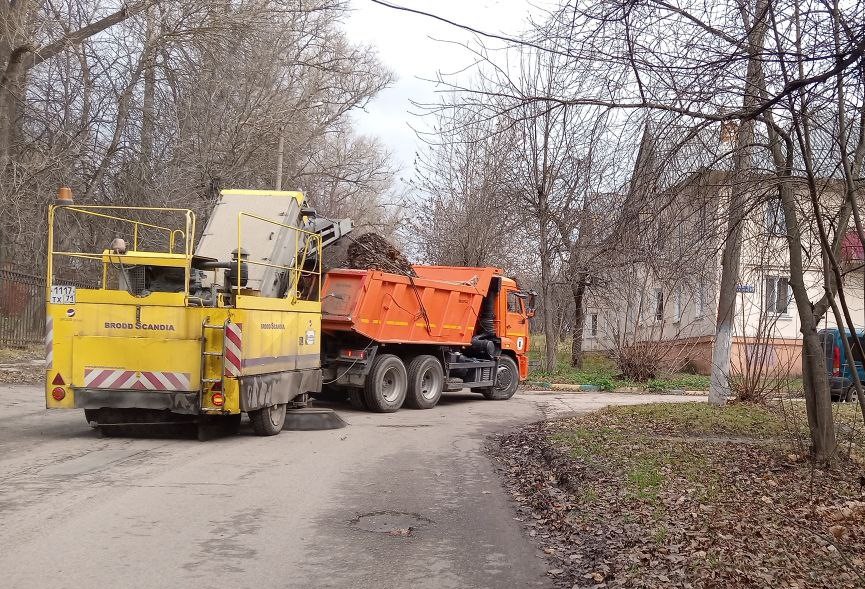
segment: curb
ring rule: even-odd
[[[670,389],[651,391],[643,388],[635,387],[622,387],[607,391],[602,391],[600,387],[596,385],[586,384],[571,384],[527,381],[522,384],[523,388],[549,394],[552,393],[575,393],[598,392],[608,392],[612,393],[646,395],[650,394],[659,395],[694,396],[704,396],[708,394],[707,391],[696,390]]]

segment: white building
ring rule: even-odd
[[[650,195],[647,199],[664,205],[652,223],[631,232],[634,263],[613,273],[603,289],[594,288],[587,311],[584,349],[601,351],[636,345],[653,346],[671,366],[709,374],[717,313],[721,255],[726,229],[726,209],[735,178],[728,172],[704,169],[660,194]],[[790,374],[801,374],[801,338],[799,321],[789,284],[789,262],[785,225],[774,181],[769,176],[751,182],[749,200],[753,209],[746,211],[736,303],[732,362],[735,369],[745,374],[756,370]],[[858,237],[848,229],[841,257],[845,261],[844,292],[851,315],[857,324],[865,325],[864,258]],[[805,246],[807,256],[805,278],[812,303],[824,295],[822,261],[815,229],[803,221],[803,229],[809,229]],[[838,203],[837,185],[825,183],[820,199]],[[822,327],[835,327],[831,308],[822,322]],[[795,189],[804,203],[808,196],[805,184]]]

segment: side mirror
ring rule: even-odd
[[[536,305],[536,301],[537,293],[534,291],[528,291],[526,298],[526,316],[530,318],[535,317]]]

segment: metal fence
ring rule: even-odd
[[[44,338],[45,312],[45,278],[9,269],[0,269],[0,347],[21,347],[41,343]]]

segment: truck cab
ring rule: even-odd
[[[503,276],[500,280],[500,286],[497,304],[498,316],[496,333],[501,341],[502,350],[511,352],[517,361],[520,379],[524,380],[528,374],[529,324],[528,319],[534,316],[535,300],[536,296],[534,292],[520,290],[515,280]]]

